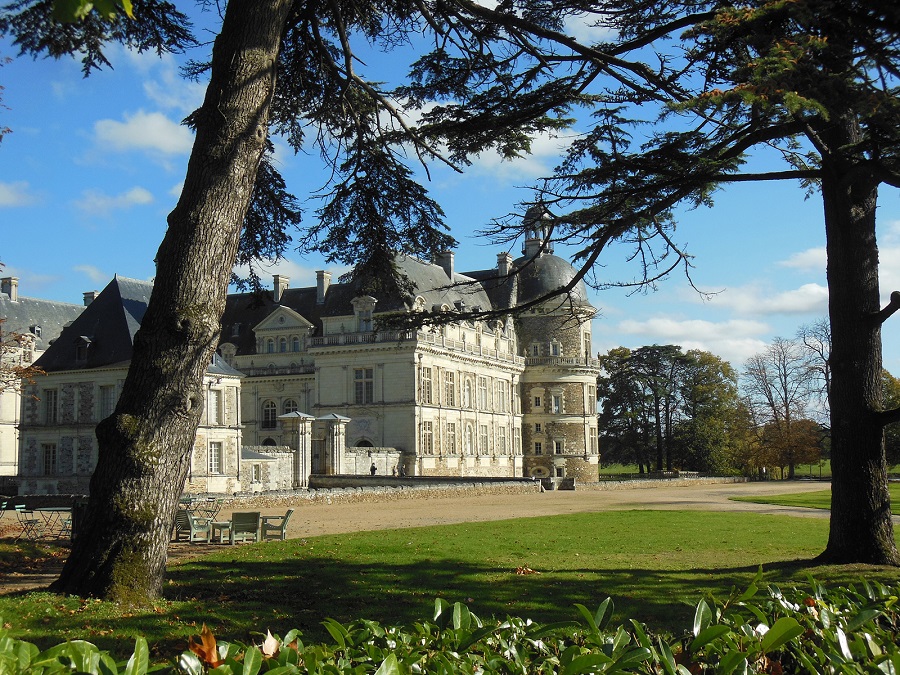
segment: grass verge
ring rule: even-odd
[[[744,497],[731,497],[735,501],[743,501],[747,502],[769,504],[806,508],[823,509],[831,509],[831,489],[826,490],[803,493],[790,493],[779,495]],[[889,490],[892,514],[900,516],[900,483],[889,483]]]
[[[344,622],[363,617],[391,624],[408,624],[430,614],[435,597],[464,602],[481,617],[516,615],[542,622],[573,619],[575,602],[594,607],[608,595],[616,602],[615,622],[631,616],[661,630],[688,627],[697,600],[709,592],[722,597],[733,586],[745,586],[762,564],[766,579],[784,585],[804,583],[807,571],[827,585],[850,584],[864,577],[891,583],[900,582],[900,569],[865,566],[812,566],[810,560],[825,547],[827,520],[722,512],[633,511],[582,514],[336,535],[230,548],[170,568],[165,599],[146,609],[125,611],[110,603],[32,593],[0,598],[0,614],[13,635],[47,646],[63,639],[86,638],[104,649],[116,649],[136,635],[146,636],[155,659],[167,659],[184,649],[187,636],[197,633],[204,622],[222,639],[254,640],[267,629],[283,634],[290,628],[301,628],[308,641],[327,637],[321,623],[327,616]]]

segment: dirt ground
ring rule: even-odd
[[[805,492],[828,489],[828,483],[802,481],[789,483],[776,482],[732,484],[679,485],[595,491],[556,491],[526,494],[476,495],[464,497],[436,496],[380,502],[313,504],[299,500],[288,526],[288,538],[295,538],[360,531],[416,527],[466,522],[491,521],[572,513],[617,510],[696,510],[741,511],[820,518],[828,518],[829,511],[731,501],[731,497]],[[43,588],[57,577],[62,559],[37,561],[30,568],[27,563],[13,571],[0,572],[0,595]],[[190,544],[181,542],[171,544],[169,555],[170,563],[176,564],[180,561],[221,548],[222,544]],[[263,515],[283,514],[285,508],[261,509]],[[223,510],[215,520],[229,520],[231,512]]]

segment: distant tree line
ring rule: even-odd
[[[651,345],[632,350],[621,346],[601,356],[602,371],[597,388],[603,464],[636,464],[640,473],[673,469],[722,474],[767,475],[793,479],[798,465],[815,463],[829,456],[830,336],[826,320],[802,327],[794,339],[776,338],[763,350],[746,361],[741,372],[709,351],[685,350],[676,345]],[[900,380],[883,369],[882,384],[885,408],[900,406]],[[894,426],[885,431],[885,449],[888,466],[900,463],[900,430]]]

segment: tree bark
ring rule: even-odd
[[[900,561],[894,538],[884,452],[884,432],[876,413],[882,409],[881,369],[882,358],[877,246],[875,233],[877,190],[877,179],[861,168],[859,158],[849,156],[860,139],[860,128],[850,113],[834,117],[820,135],[831,152],[824,152],[822,188],[825,216],[828,266],[829,312],[832,334],[831,368],[832,480],[832,506],[828,544],[820,560],[838,563],[859,562],[898,565]]]
[[[267,133],[269,109],[275,86],[276,64],[286,17],[291,4],[289,0],[229,0],[221,31],[214,44],[210,82],[203,105],[190,119],[197,132],[180,200],[169,216],[167,232],[157,254],[157,274],[149,305],[135,340],[131,364],[115,413],[98,425],[99,458],[92,480],[89,506],[61,575],[51,588],[55,591],[140,604],[157,596],[161,590],[169,538],[178,501],[186,479],[204,399],[201,381],[214,353],[229,280]]]

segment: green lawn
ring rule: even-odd
[[[344,622],[359,617],[404,624],[430,617],[435,596],[465,603],[481,617],[517,615],[543,622],[574,619],[573,603],[595,606],[609,595],[616,602],[616,622],[633,616],[659,629],[677,630],[688,626],[695,602],[707,592],[722,596],[733,586],[743,587],[762,564],[768,579],[803,585],[807,570],[825,583],[846,584],[865,578],[900,583],[900,570],[868,567],[814,567],[809,560],[824,548],[828,521],[742,513],[635,511],[586,514],[349,534],[225,548],[212,555],[171,568],[164,600],[145,611],[123,611],[110,603],[58,597],[43,593],[0,597],[0,615],[15,635],[46,645],[68,638],[87,638],[102,648],[114,648],[115,640],[145,634],[158,657],[168,658],[184,647],[184,640],[205,622],[221,637],[244,640],[267,629],[283,634],[290,627],[300,627],[310,640],[326,637],[320,621],[329,616]],[[515,574],[518,567],[529,567],[535,574]]]
[[[737,497],[731,498],[737,501],[744,501],[748,502],[821,509],[831,509],[831,489],[805,493],[789,493],[781,495],[746,497]],[[889,489],[891,504],[891,510],[893,514],[900,515],[900,483],[889,483]]]

